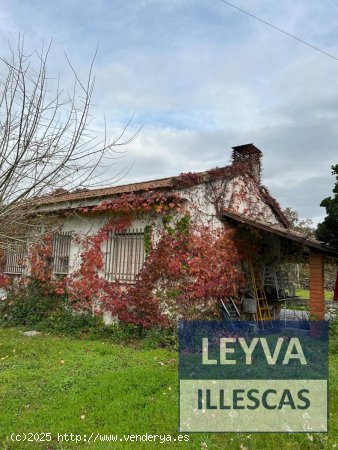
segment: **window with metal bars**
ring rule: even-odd
[[[72,236],[72,232],[64,232],[60,233],[53,234],[52,247],[52,256],[51,260],[52,270],[54,274],[66,275],[69,271],[69,263],[70,249]]]
[[[126,283],[134,283],[144,263],[145,258],[144,239],[144,230],[140,228],[130,229],[125,231],[117,232],[110,232],[106,243],[105,260],[105,277],[110,281],[118,281]]]
[[[1,243],[1,246],[4,251],[4,254],[2,264],[2,269],[3,273],[11,275],[22,275],[25,267],[25,260],[27,256],[27,245],[24,239],[9,239]]]

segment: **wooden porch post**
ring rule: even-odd
[[[310,252],[310,265],[310,300],[309,305],[310,309],[310,313],[315,319],[320,320],[325,320],[325,310],[324,287],[324,258],[322,254],[318,253]]]

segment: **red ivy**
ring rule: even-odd
[[[182,200],[177,194],[168,192],[148,191],[141,194],[125,194],[110,200],[104,201],[90,210],[91,212],[108,211],[114,214],[96,235],[75,238],[82,247],[80,267],[62,281],[53,279],[51,271],[50,259],[52,255],[52,236],[48,235],[31,250],[31,278],[60,294],[67,294],[75,310],[99,313],[104,309],[109,311],[121,321],[147,327],[157,324],[165,327],[176,322],[177,318],[204,318],[214,316],[219,307],[217,299],[236,294],[243,280],[240,267],[241,257],[235,244],[232,231],[222,227],[216,230],[190,223],[185,229],[163,228],[157,237],[158,244],[152,247],[135,285],[123,285],[118,282],[109,282],[102,274],[104,267],[104,260],[102,250],[103,243],[107,240],[109,232],[126,230],[130,225],[136,214],[152,211],[155,214],[166,214],[170,209],[181,210]],[[196,176],[188,175],[190,182],[196,180]],[[88,212],[88,208],[83,208],[81,212]]]
[[[174,208],[178,209],[183,200],[176,194],[149,190],[142,193],[129,193],[123,194],[111,199],[100,202],[98,205],[91,208],[82,208],[81,211],[86,212],[90,211],[95,212],[109,211],[118,213],[119,214],[134,214],[140,212],[154,211],[157,212],[164,212]]]

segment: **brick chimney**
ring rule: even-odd
[[[232,164],[242,163],[246,164],[255,180],[260,184],[261,178],[261,160],[263,153],[251,143],[247,144],[233,147],[232,158]]]

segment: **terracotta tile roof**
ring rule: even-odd
[[[99,199],[125,193],[138,192],[157,189],[178,189],[182,188],[181,183],[181,175],[142,182],[91,190],[87,189],[70,192],[61,189],[47,196],[36,199],[38,206],[45,205],[52,205],[64,203],[79,202],[87,200],[92,200]],[[231,165],[220,168],[212,169],[198,173],[201,179],[207,181],[210,175],[220,171],[219,176],[232,178],[245,171],[250,177],[250,173],[246,167],[240,164],[235,165]],[[277,218],[286,229],[290,225],[287,218],[284,214],[278,203],[270,194],[266,187],[259,185],[259,190],[264,202],[270,206]]]
[[[278,202],[271,195],[268,189],[264,186],[259,186],[259,189],[262,196],[264,200],[271,208],[274,212],[278,219],[282,224],[285,228],[289,228],[291,224],[289,220],[283,212]]]
[[[44,197],[40,197],[37,199],[39,205],[48,205],[58,203],[78,201],[106,197],[126,193],[165,188],[174,188],[179,189],[183,187],[180,182],[181,175],[176,176],[129,184],[91,190],[87,189],[79,190],[71,192],[67,192],[66,190],[60,189]],[[198,175],[205,181],[208,179],[208,175],[216,171],[221,171],[221,176],[225,176],[233,177],[239,172],[243,172],[247,169],[243,166],[238,165],[237,173],[233,171],[233,166],[229,165],[221,168],[212,169],[196,173]]]
[[[57,203],[77,201],[99,198],[125,193],[163,188],[173,188],[173,177],[170,178],[165,178],[154,180],[110,187],[91,190],[80,190],[72,192],[68,192],[63,190],[59,192],[55,192],[50,195],[40,198],[39,199],[39,205],[43,204],[47,205]]]

